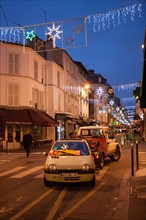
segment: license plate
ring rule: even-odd
[[[78,177],[78,173],[62,173],[61,176],[64,177]]]

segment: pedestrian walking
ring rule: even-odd
[[[23,140],[24,148],[26,152],[26,157],[29,157],[31,145],[32,143],[32,136],[29,132],[29,130],[27,130],[23,137]]]

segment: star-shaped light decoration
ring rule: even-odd
[[[111,94],[114,92],[113,89],[110,88],[108,92]]]
[[[56,28],[54,23],[53,22],[52,28],[48,27],[46,28],[50,31],[45,34],[46,35],[50,35],[49,39],[51,39],[52,37],[53,41],[53,46],[55,49],[56,45],[56,38],[60,39],[62,38],[58,35],[60,34],[64,31],[59,31],[60,26],[59,24]]]
[[[35,38],[35,35],[33,29],[32,31],[28,32],[27,33],[26,39],[29,39],[31,41],[33,40],[31,39]]]
[[[99,97],[100,99],[102,95],[103,95],[104,91],[102,87],[100,87],[96,90],[96,93]]]
[[[71,46],[71,45],[74,41],[72,37],[70,36],[68,37],[66,37],[65,40],[64,44]]]
[[[73,31],[77,34],[79,34],[82,30],[83,32],[82,25],[82,24],[78,25],[74,25],[74,27]]]

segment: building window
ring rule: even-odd
[[[44,95],[43,97],[43,92],[39,91],[38,89],[32,88],[32,107],[39,109],[43,109],[44,105],[43,106]]]
[[[34,79],[37,80],[38,80],[38,62],[36,61],[34,61]]]
[[[58,98],[58,111],[61,111],[61,95],[59,93]]]
[[[20,91],[19,93],[20,90],[19,85],[13,84],[9,84],[8,87],[8,105],[11,106],[19,106],[19,97]]]
[[[11,74],[16,74],[16,75],[20,74],[19,65],[20,67],[20,58],[18,54],[10,53],[8,55],[8,73]]]
[[[57,86],[60,87],[60,73],[61,72],[57,71]]]

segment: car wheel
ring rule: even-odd
[[[113,155],[109,158],[113,161],[118,161],[120,159],[121,155],[121,153],[119,149],[116,149],[115,153],[113,154],[115,155]]]
[[[93,187],[95,186],[96,182],[95,174],[93,178],[89,183],[89,185]]]
[[[48,187],[51,185],[50,181],[47,181],[44,175],[44,184],[47,188]]]

